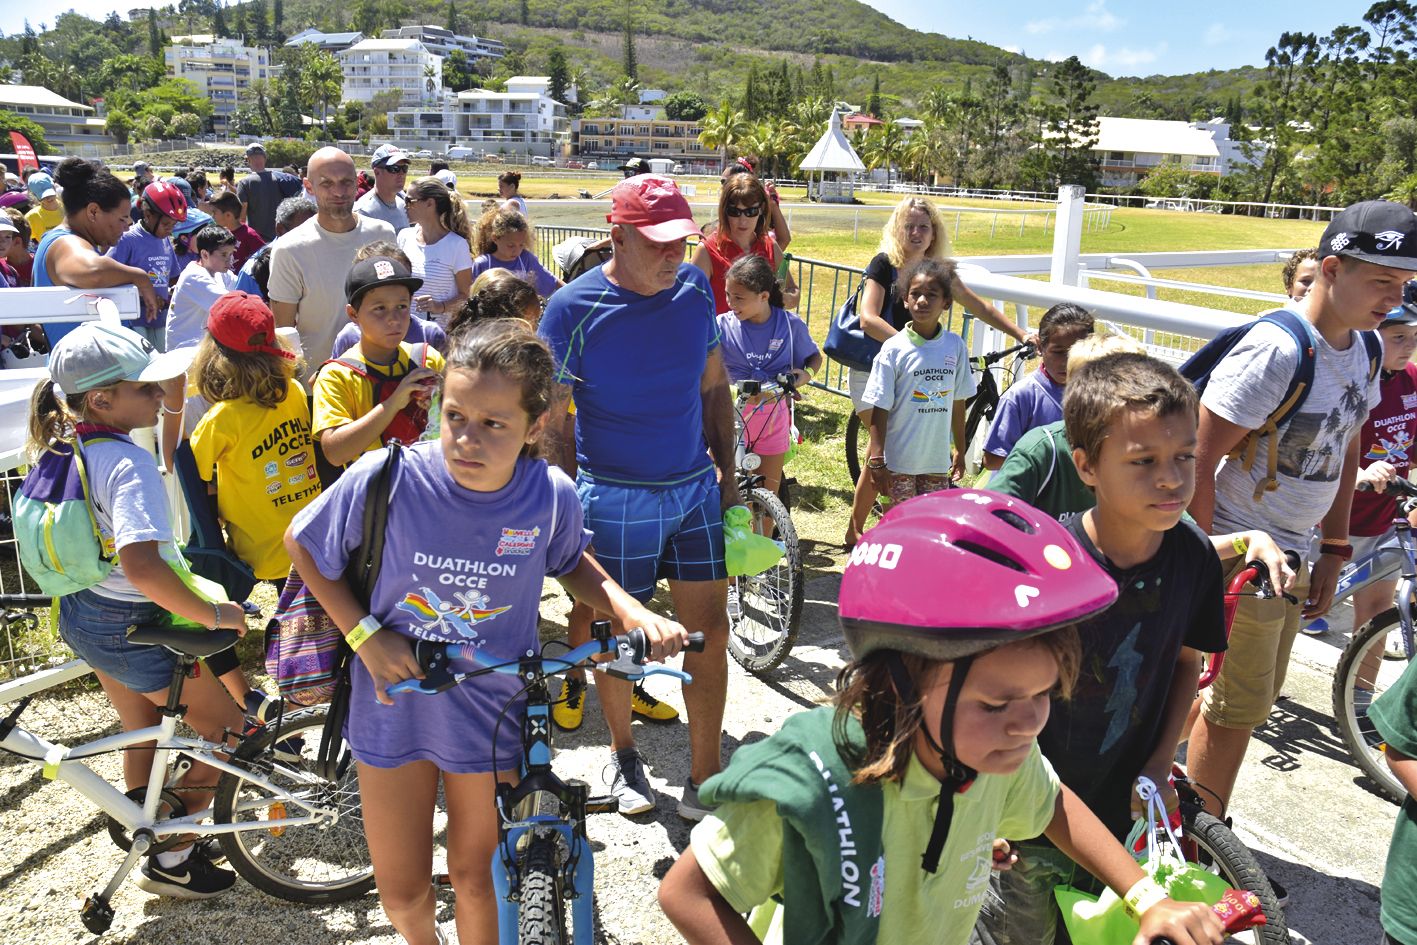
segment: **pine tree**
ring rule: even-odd
[[[761,115],[762,96],[761,91],[761,82],[756,64],[750,64],[749,72],[745,81],[742,110],[744,118],[750,122],[756,121]]]
[[[565,102],[565,95],[571,83],[570,72],[563,49],[558,45],[551,50],[548,57],[548,73],[549,85],[548,94],[556,101]]]
[[[224,3],[218,2],[215,6],[212,21],[212,31],[215,38],[222,38],[228,34],[224,16]]]
[[[230,35],[237,38],[244,38],[246,31],[245,13],[243,5],[239,4],[233,6],[231,12]]]
[[[519,18],[521,25],[525,26],[529,25],[529,5],[528,0],[520,0]]]
[[[266,0],[257,0],[248,10],[253,22],[253,31],[258,40],[270,40],[271,36],[266,4]]]
[[[446,28],[451,32],[456,34],[458,31],[457,14],[455,6],[455,0],[449,0]]]
[[[875,77],[872,90],[867,107],[867,113],[873,117],[880,118],[882,110],[880,98],[880,82],[879,73]]]
[[[283,6],[284,0],[274,0],[273,9],[271,34],[273,38],[278,42],[283,41],[285,37],[283,29],[283,23],[284,13]]]
[[[161,58],[163,46],[161,32],[158,27],[156,8],[150,7],[148,11],[148,47],[149,55],[154,58]]]
[[[623,44],[623,70],[626,77],[638,80],[638,66],[634,40],[633,6],[627,2],[625,10]]]

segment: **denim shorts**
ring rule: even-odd
[[[624,486],[595,481],[582,474],[576,484],[585,517],[585,527],[593,533],[592,550],[596,559],[627,592],[643,604],[653,598],[656,580],[713,581],[726,579],[720,490],[712,469],[701,478],[679,485],[653,488]]]
[[[126,640],[129,627],[155,624],[167,616],[167,612],[151,602],[130,602],[105,597],[91,590],[82,590],[60,598],[59,617],[59,635],[73,651],[93,668],[106,674],[139,694],[165,691],[170,685],[176,656],[164,647],[132,644]]]

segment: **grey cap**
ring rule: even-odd
[[[11,233],[17,235],[19,234],[19,230],[4,214],[0,214],[0,233]]]
[[[385,144],[376,149],[371,158],[371,166],[375,168],[384,168],[394,164],[411,161],[411,155],[407,152],[393,144]]]
[[[165,353],[159,353],[148,340],[129,328],[100,321],[89,321],[80,325],[56,342],[49,356],[48,367],[51,378],[65,394],[75,394],[125,381],[146,382],[169,380],[184,374],[196,354],[196,346],[190,346]]]
[[[133,170],[135,175],[139,175],[151,172],[151,166],[149,162],[140,160],[133,164]]]
[[[259,142],[253,142],[246,147],[245,152],[246,155],[250,155],[254,153],[259,153],[263,155],[266,153],[263,145]]]

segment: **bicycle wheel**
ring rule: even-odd
[[[845,448],[847,468],[853,485],[858,481],[865,462],[865,456],[869,446],[869,433],[858,414],[852,412],[848,419],[845,434]]]
[[[1332,693],[1334,719],[1348,751],[1382,796],[1396,803],[1402,803],[1407,793],[1386,763],[1385,745],[1367,717],[1367,706],[1397,681],[1411,666],[1411,658],[1402,639],[1398,610],[1394,607],[1376,616],[1353,634],[1337,664]]]
[[[538,836],[532,839],[522,860],[518,928],[520,945],[562,945],[567,941],[561,873],[558,867],[558,845],[554,836]]]
[[[802,560],[796,531],[788,513],[776,495],[763,488],[755,488],[746,498],[755,521],[763,522],[763,533],[783,544],[785,553],[775,566],[760,574],[729,579],[729,652],[744,669],[755,674],[766,673],[781,663],[795,642],[804,599]]]
[[[1190,805],[1182,804],[1182,845],[1188,837],[1196,847],[1195,855],[1187,858],[1197,865],[1221,877],[1233,888],[1251,892],[1258,897],[1267,920],[1266,925],[1231,937],[1228,941],[1253,943],[1257,945],[1289,945],[1290,940],[1284,915],[1269,881],[1252,853],[1225,823],[1207,812]]]
[[[337,778],[331,782],[317,775],[316,756],[326,717],[326,706],[313,706],[288,715],[278,733],[269,730],[246,740],[233,756],[232,762],[250,771],[247,778],[224,772],[218,784],[212,813],[217,824],[261,822],[300,814],[299,808],[294,808],[255,779],[260,778],[311,804],[336,808],[339,815],[335,823],[246,830],[220,835],[223,849],[234,869],[253,886],[282,899],[309,904],[344,901],[361,896],[373,887],[374,879],[362,821],[356,766],[347,745],[342,745]],[[267,751],[273,742],[279,755],[298,756],[298,761],[273,756]]]

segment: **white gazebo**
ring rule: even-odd
[[[852,148],[841,128],[839,113],[833,109],[827,129],[800,164],[799,170],[808,174],[808,199],[816,199],[823,202],[850,203],[854,201],[854,174],[865,171],[865,166]],[[844,179],[827,180],[827,174],[846,174]],[[812,175],[821,175],[815,182]]]

